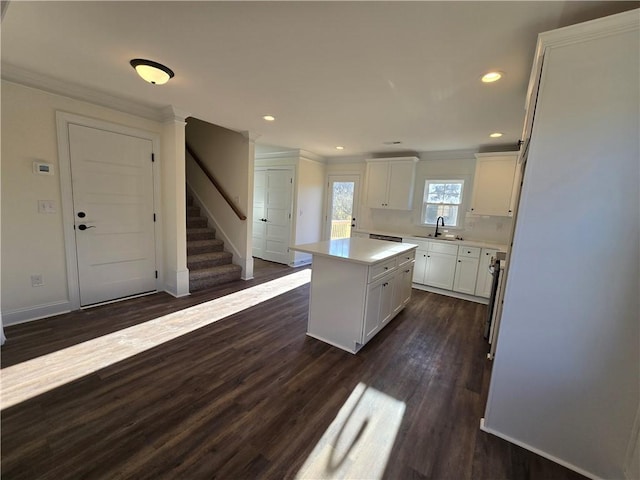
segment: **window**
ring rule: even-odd
[[[444,222],[446,226],[456,227],[460,224],[459,217],[461,210],[464,186],[464,180],[426,180],[424,189],[423,204],[421,223],[424,225],[435,225],[438,217],[440,216],[444,217]]]

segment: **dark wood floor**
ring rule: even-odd
[[[305,336],[309,289],[307,285],[12,407],[2,412],[2,478],[46,479],[83,478],[281,479],[294,477],[357,384],[361,382],[407,404],[383,478],[400,479],[580,479],[584,477],[479,430],[491,372],[481,332],[486,306],[415,290],[410,305],[355,356]],[[287,267],[257,262],[256,279],[206,291],[180,300],[159,294],[7,328],[8,342],[2,349],[2,368],[162,315],[292,272]]]

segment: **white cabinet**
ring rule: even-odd
[[[471,247],[460,245],[458,251],[453,288],[454,291],[471,295],[474,295],[477,278],[480,253],[481,249],[477,247]]]
[[[411,245],[356,238],[349,238],[296,246],[295,250],[313,254],[313,265],[307,334],[315,338],[350,352],[355,353],[399,313],[410,299],[415,248]]]
[[[432,252],[431,251],[427,253],[427,264],[425,274],[425,284],[434,287],[450,290],[453,288],[453,284],[456,265],[456,256],[444,253]]]
[[[520,180],[520,168],[517,162],[518,152],[500,152],[496,153],[488,153],[476,154],[476,166],[470,211],[474,214],[493,216],[513,216]]]
[[[382,209],[411,210],[412,208],[417,157],[401,157],[392,159],[367,159],[366,179],[367,193],[367,206],[371,208]]]
[[[486,248],[482,248],[480,255],[475,291],[475,295],[480,297],[489,298],[491,294],[491,292],[493,277],[489,271],[489,267],[492,259],[497,255],[498,250]]]

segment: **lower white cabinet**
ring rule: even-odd
[[[456,266],[456,255],[434,252],[429,251],[427,255],[427,262],[425,274],[425,284],[439,288],[451,290],[453,287],[454,278]]]
[[[497,249],[482,248],[479,260],[478,273],[475,288],[475,295],[480,297],[489,298],[491,294],[491,292],[493,277],[489,271],[489,267],[493,258],[497,255],[498,251]]]
[[[458,248],[457,261],[453,289],[454,291],[471,295],[474,295],[477,278],[479,260],[481,248],[461,245]]]

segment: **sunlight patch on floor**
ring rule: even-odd
[[[364,384],[359,383],[313,450],[296,476],[297,479],[378,479],[382,478],[406,408],[406,404]]]
[[[1,370],[1,387],[0,410],[11,406],[77,379],[186,334],[299,287],[310,281],[311,270],[307,269],[182,310],[94,339]]]

